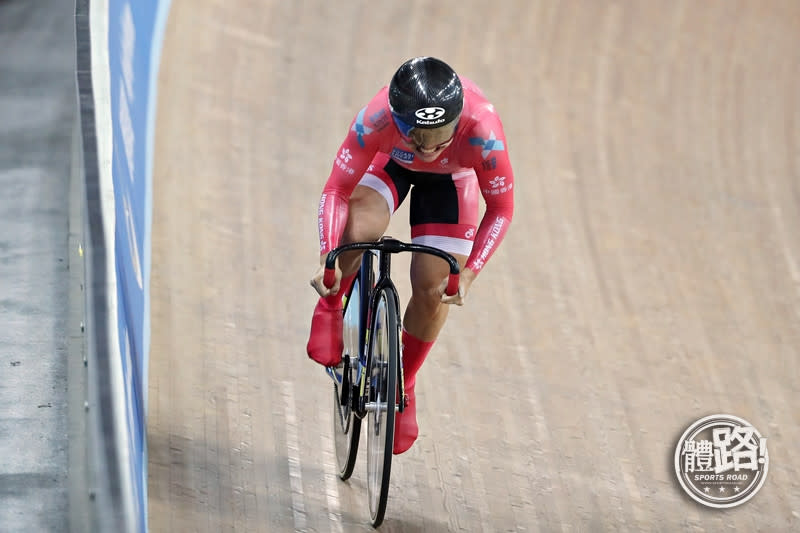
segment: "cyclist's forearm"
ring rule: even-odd
[[[338,245],[345,227],[348,216],[348,206],[349,196],[347,196],[339,190],[326,188],[321,195],[318,211],[318,228],[321,254],[326,254]]]
[[[472,251],[465,266],[477,275],[485,265],[494,253],[504,238],[513,217],[513,203],[504,209],[488,209],[484,215],[479,226],[473,246]]]

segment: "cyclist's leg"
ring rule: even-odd
[[[446,320],[449,306],[441,303],[438,291],[440,285],[449,273],[448,265],[440,259],[430,255],[414,254],[411,264],[412,295],[407,306],[403,322],[404,326],[402,334],[404,378],[409,407],[397,417],[394,453],[402,453],[412,445],[417,436],[415,385],[417,372],[426,358]],[[413,193],[411,206],[412,242],[434,246],[452,254],[463,268],[471,250],[477,223],[479,192],[474,172],[455,173],[452,180],[416,188]]]
[[[363,241],[377,240],[382,236],[390,221],[391,213],[390,208],[382,195],[374,188],[359,184],[354,190],[349,201],[348,212],[348,218],[339,244],[346,244]],[[355,275],[360,265],[360,259],[363,252],[354,251],[341,254],[338,260],[343,279]],[[343,284],[343,290],[347,289],[348,285]]]
[[[379,153],[374,158],[367,171],[359,182],[350,198],[348,210],[348,219],[340,241],[343,244],[380,239],[389,224],[391,216],[402,202],[410,189],[410,185],[404,173],[395,171],[396,166],[386,154]],[[348,277],[352,280],[359,268],[362,251],[346,252],[339,256],[339,266],[342,271],[343,281]],[[350,286],[343,283],[345,290]]]
[[[407,398],[407,404],[404,412],[396,414],[395,430],[394,453],[399,454],[409,449],[418,436],[418,427],[416,419],[416,400],[415,389],[417,373],[425,360],[445,322],[450,306],[441,303],[438,289],[443,279],[447,277],[449,269],[442,260],[433,256],[421,254],[414,254],[411,267],[412,295],[407,306],[403,324],[401,341],[403,348],[403,364],[405,391]],[[466,262],[468,256],[444,249],[457,259],[462,268]]]
[[[383,154],[378,154],[352,193],[348,205],[348,219],[340,241],[343,244],[360,241],[376,240],[381,237],[388,226],[391,215],[408,191],[408,185],[403,189],[402,184],[396,184],[383,169],[388,158]],[[339,266],[342,271],[342,277],[339,292],[319,299],[313,313],[310,336],[307,346],[307,352],[310,358],[326,366],[336,365],[340,362],[343,347],[342,336],[342,297],[346,294],[358,271],[361,252],[343,253],[339,258]]]
[[[416,186],[411,199],[412,242],[433,246],[452,254],[463,268],[471,251],[478,220],[478,207],[479,189],[474,171],[469,170],[453,174],[451,179],[424,186]],[[446,320],[449,306],[441,303],[438,288],[449,272],[447,264],[442,260],[431,255],[413,254],[411,265],[411,275],[412,295],[403,318],[406,331],[421,342],[434,342]]]
[[[407,306],[404,321],[404,326],[407,331],[422,342],[433,342],[438,336],[446,320],[450,306],[442,303],[438,290],[442,282],[449,274],[448,265],[442,260],[433,256],[424,254],[414,254],[411,263],[411,277],[412,295]],[[458,262],[463,269],[468,256],[440,246],[444,251],[448,251]]]

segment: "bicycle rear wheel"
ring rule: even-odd
[[[370,385],[367,415],[367,452],[368,456],[367,473],[368,494],[371,522],[374,527],[380,525],[383,519],[387,503],[393,444],[399,353],[399,320],[396,294],[391,287],[385,287],[379,292],[376,306],[371,325],[369,346],[370,350],[367,377]]]
[[[360,350],[360,326],[362,301],[359,278],[354,283],[345,305],[343,324],[343,339],[344,343],[343,362],[341,369],[336,368],[337,378],[334,384],[334,406],[333,421],[335,453],[337,464],[337,474],[342,480],[346,480],[352,475],[357,455],[360,437],[361,419],[355,415],[353,408],[355,391],[353,385],[357,373],[358,361]],[[338,376],[341,371],[341,380]]]

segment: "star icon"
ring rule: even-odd
[[[710,491],[710,487],[707,487],[703,490],[708,493]]]
[[[719,491],[721,492],[725,492],[725,488],[723,487],[719,487]]]
[[[737,486],[738,487],[734,487],[734,491],[737,492],[741,491],[739,490],[741,489]]]

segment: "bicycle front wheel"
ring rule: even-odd
[[[399,319],[396,293],[389,287],[380,290],[372,319],[369,344],[370,354],[368,366],[369,394],[367,409],[367,453],[368,457],[367,472],[368,495],[371,521],[375,528],[383,521],[387,501],[393,448],[399,353]]]

